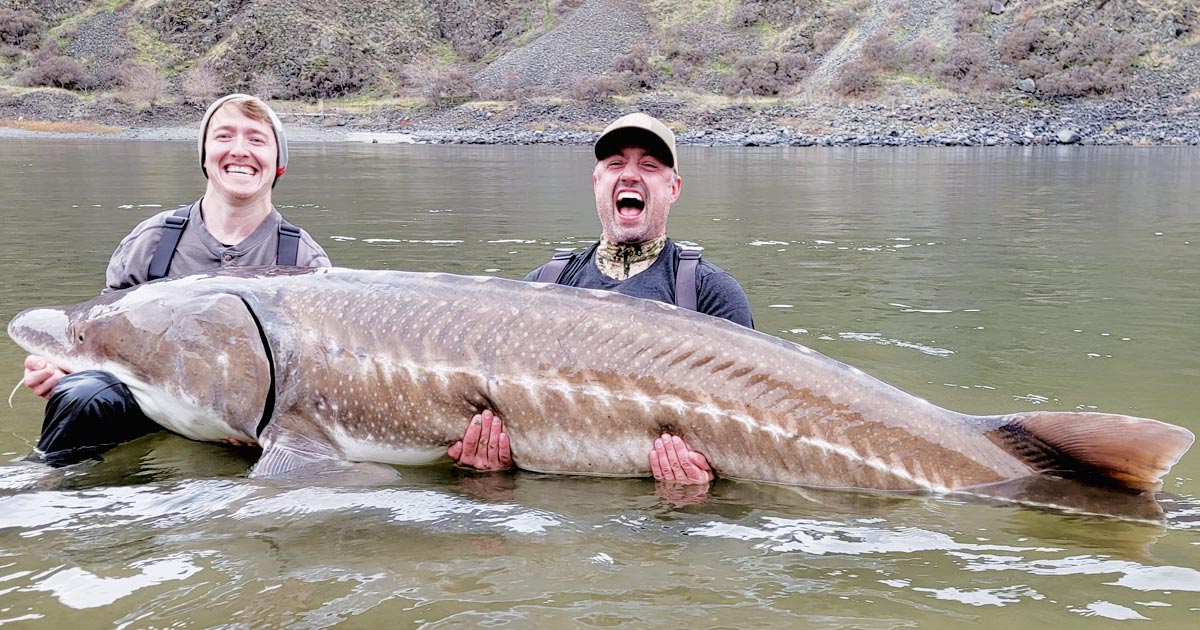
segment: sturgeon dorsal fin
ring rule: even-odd
[[[1182,456],[1194,442],[1194,435],[1186,429],[1150,419],[1115,414],[1066,412],[1029,412],[1000,417],[1001,426],[988,432],[989,438],[1034,468],[1042,471],[1100,477],[1132,489],[1147,490],[1156,488],[1161,478]]]

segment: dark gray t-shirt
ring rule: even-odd
[[[273,208],[266,219],[243,241],[234,245],[223,245],[206,229],[202,221],[199,200],[190,205],[189,220],[184,229],[167,273],[168,277],[232,267],[247,267],[271,265],[275,263],[278,244],[278,229],[283,217]],[[148,281],[150,262],[166,228],[165,221],[175,210],[167,210],[145,220],[120,242],[110,259],[106,274],[106,292],[130,287]],[[328,267],[332,265],[325,252],[306,231],[302,230],[297,252],[297,267]]]
[[[668,238],[661,253],[649,268],[625,280],[615,280],[601,273],[594,262],[598,242],[573,258],[564,269],[560,283],[569,286],[612,291],[635,297],[675,304],[675,279],[682,249]],[[725,319],[753,329],[752,315],[746,295],[736,280],[727,272],[702,258],[697,270],[697,311]],[[540,267],[524,277],[524,281],[536,281]]]

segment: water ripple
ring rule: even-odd
[[[955,354],[955,351],[897,339],[886,338],[880,333],[846,332],[841,332],[838,336],[846,340],[867,342],[887,346],[894,346],[909,349],[913,349],[931,356],[949,356]]]
[[[1131,561],[1100,558],[1088,556],[1075,556],[1059,559],[1027,560],[1023,558],[1007,556],[975,555],[952,550],[951,554],[968,561],[964,571],[1018,571],[1034,575],[1050,575],[1054,576],[1079,575],[1121,574],[1117,581],[1105,583],[1141,591],[1177,591],[1200,592],[1200,571],[1190,568],[1171,566],[1148,566]]]
[[[201,571],[201,567],[192,562],[191,554],[175,554],[159,558],[148,558],[130,563],[129,567],[137,571],[136,575],[120,577],[101,576],[78,567],[69,568],[53,572],[43,579],[28,586],[25,590],[51,592],[63,605],[76,609],[94,608],[109,605],[140,590],[170,581],[184,580]]]
[[[765,541],[761,546],[777,552],[800,552],[813,555],[840,554],[855,555],[885,553],[910,553],[935,550],[961,550],[1023,552],[1056,552],[1058,548],[985,545],[958,542],[948,535],[917,528],[905,527],[892,530],[878,528],[854,526],[836,522],[768,517],[762,527],[718,522],[711,522],[687,531],[688,535],[728,538],[748,541],[761,539]]]

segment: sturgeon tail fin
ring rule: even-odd
[[[1195,440],[1194,435],[1185,428],[1150,419],[1113,414],[1066,412],[1027,412],[998,417],[1001,425],[987,433],[990,439],[1037,470],[1075,476],[1095,477],[1136,490],[1149,490],[1157,488],[1160,480],[1179,460]]]

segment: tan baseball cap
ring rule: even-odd
[[[632,113],[618,119],[605,128],[595,143],[594,150],[597,160],[602,160],[618,152],[625,146],[640,146],[660,159],[668,166],[677,168],[677,156],[674,133],[662,121],[643,113]]]

